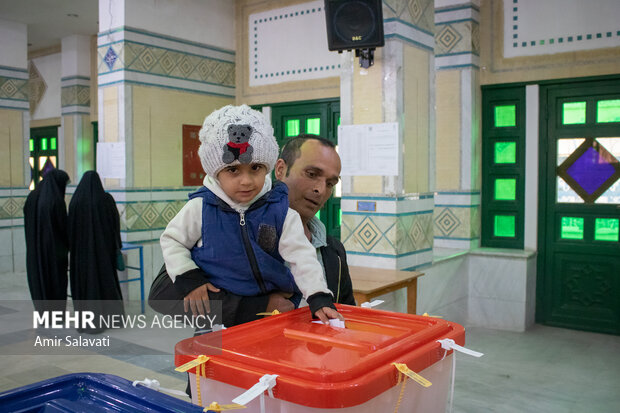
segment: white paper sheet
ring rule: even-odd
[[[390,123],[355,125],[340,125],[338,129],[338,140],[339,152],[342,163],[341,176],[366,176],[370,175],[391,176],[399,176],[399,147],[398,122]]]
[[[126,177],[125,150],[125,142],[97,142],[97,171],[101,178],[110,178],[123,179]]]

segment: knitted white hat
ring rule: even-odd
[[[248,105],[235,106],[229,105],[216,110],[206,117],[199,133],[201,144],[198,152],[204,171],[212,177],[216,178],[218,173],[225,167],[242,163],[260,163],[266,165],[269,174],[273,169],[278,156],[279,149],[273,133],[273,129],[269,122],[262,113],[252,109]]]

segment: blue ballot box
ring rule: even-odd
[[[204,411],[200,407],[160,392],[145,387],[139,384],[134,387],[132,382],[120,377],[107,374],[85,373],[76,373],[57,377],[35,383],[0,393],[0,411],[6,413],[35,413],[77,412],[84,413],[132,412],[194,412],[198,413]]]

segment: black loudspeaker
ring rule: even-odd
[[[325,0],[325,10],[328,44],[329,51],[337,51],[359,49],[369,49],[384,46],[384,38],[382,8],[382,0]]]

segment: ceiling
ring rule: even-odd
[[[98,0],[0,0],[0,18],[25,24],[27,25],[28,47],[29,52],[55,46],[60,46],[62,38],[73,34],[94,35],[98,34]]]

